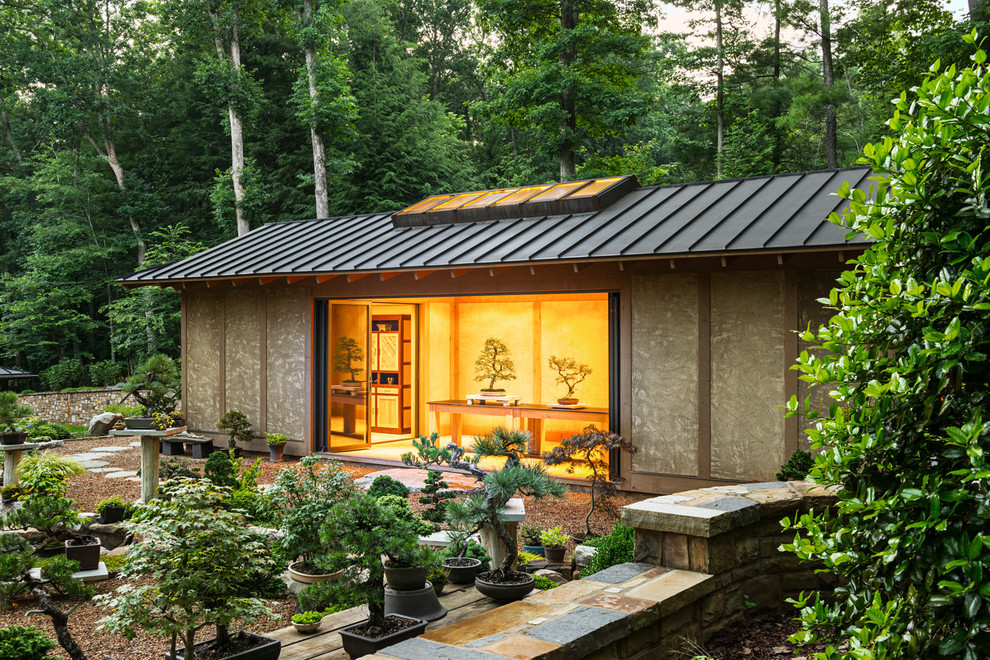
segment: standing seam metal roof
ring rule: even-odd
[[[524,265],[556,261],[611,260],[627,258],[726,255],[736,252],[803,250],[867,244],[860,236],[847,242],[845,229],[827,222],[828,215],[848,205],[834,193],[844,181],[869,193],[869,168],[860,167],[844,169],[634,189],[612,205],[593,213],[395,228],[391,214],[371,214],[269,224],[182,261],[134,273],[118,281],[132,283],[256,276],[435,269],[491,265]]]

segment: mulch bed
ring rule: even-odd
[[[800,623],[789,616],[778,615],[755,618],[722,631],[702,647],[706,655],[718,660],[811,660],[816,652],[824,651],[827,645],[822,643],[800,647],[788,641],[788,636],[800,630]]]

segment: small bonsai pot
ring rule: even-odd
[[[558,404],[568,406],[576,405],[579,403],[579,399],[575,398],[562,398],[557,400]]]
[[[447,558],[443,562],[443,566],[447,573],[449,584],[468,584],[473,583],[480,569],[481,561],[475,558],[466,557],[460,558]]]
[[[122,506],[112,505],[105,505],[102,511],[100,519],[102,524],[110,524],[122,522],[126,511],[126,508]]]
[[[289,563],[288,570],[291,578],[297,582],[307,584],[329,581],[336,581],[344,574],[344,569],[331,573],[308,573],[303,571],[305,562],[301,561]]]
[[[155,430],[153,423],[155,418],[151,417],[126,417],[124,420],[126,428],[132,430]]]
[[[534,589],[535,579],[533,575],[516,571],[509,572],[516,580],[508,583],[494,582],[487,581],[494,571],[490,571],[479,575],[475,579],[475,586],[479,592],[500,602],[510,602],[522,599]]]
[[[64,550],[67,559],[79,562],[79,570],[84,571],[98,569],[100,560],[101,541],[98,537],[92,536],[87,536],[77,540],[66,540]]]
[[[352,658],[357,658],[377,652],[399,642],[416,637],[423,633],[427,626],[428,622],[423,620],[415,619],[394,613],[387,618],[396,617],[417,623],[403,629],[379,638],[369,638],[352,631],[352,629],[359,628],[367,624],[367,620],[339,630],[344,651]]]
[[[566,549],[562,547],[558,548],[548,547],[544,547],[544,555],[549,563],[561,563],[563,562]]]
[[[385,579],[389,587],[397,591],[408,591],[422,589],[426,582],[426,575],[427,571],[426,567],[419,566],[407,567],[390,567],[385,565]]]
[[[545,547],[541,545],[535,546],[524,545],[522,547],[524,552],[536,555],[541,557],[545,556]]]
[[[28,435],[26,432],[5,432],[0,435],[0,444],[7,445],[15,445],[24,444],[25,441]]]
[[[224,660],[277,660],[281,651],[281,644],[279,640],[247,632],[241,632],[236,636],[254,640],[256,645],[229,656],[225,656]],[[216,641],[212,639],[195,645],[195,657],[200,657]],[[178,660],[184,660],[183,647],[176,651]],[[166,653],[164,658],[170,658],[170,654]]]
[[[319,629],[322,623],[322,619],[314,623],[298,623],[293,620],[292,625],[296,631],[302,633],[309,633],[314,632]]]

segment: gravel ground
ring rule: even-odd
[[[108,613],[105,608],[91,603],[82,603],[70,618],[70,627],[76,640],[90,658],[115,658],[119,660],[138,660],[159,658],[167,646],[168,641],[140,633],[132,640],[100,632],[94,632],[99,620]],[[545,528],[561,525],[568,534],[582,533],[590,498],[587,493],[569,493],[564,500],[537,500],[526,498],[527,522]],[[116,493],[127,500],[136,500],[140,494],[140,483],[120,478],[105,478],[102,473],[89,473],[72,479],[67,496],[75,499],[82,511],[95,511],[97,502]],[[54,451],[61,455],[81,454],[101,446],[126,446],[138,438],[105,437],[70,440]],[[262,633],[288,626],[296,605],[295,596],[289,596],[272,604],[275,610],[282,618],[278,620],[266,618],[254,623],[248,630]],[[140,449],[132,449],[108,455],[109,467],[135,471],[140,467]],[[31,608],[33,599],[23,597],[15,602],[15,610],[0,612],[0,626],[28,623],[23,612]],[[617,521],[617,513],[599,509],[591,518],[592,529],[598,533],[608,533]],[[271,483],[279,470],[296,461],[292,457],[280,464],[269,463],[265,454],[259,483]],[[30,624],[41,628],[54,638],[54,632],[47,617],[31,616]],[[111,593],[122,584],[122,580],[111,580],[97,584],[98,594]],[[648,495],[621,495],[615,499],[618,507],[643,499]],[[363,467],[344,466],[354,479],[375,470]],[[409,499],[415,509],[419,509],[418,494],[412,494]],[[60,647],[56,647],[51,653],[57,657],[68,657]],[[245,464],[262,455],[246,452]],[[208,631],[202,631],[203,639],[213,635]],[[200,467],[204,461],[189,460]],[[568,546],[569,551],[573,549],[572,541]],[[66,609],[73,605],[65,602]]]
[[[787,637],[799,630],[800,624],[792,618],[784,616],[766,616],[746,621],[736,626],[723,630],[702,647],[706,656],[717,660],[811,660],[816,652],[824,651],[827,645],[822,643],[799,647],[788,641]]]

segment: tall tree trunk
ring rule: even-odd
[[[17,145],[9,125],[9,119],[5,109],[0,109],[0,120],[2,120],[2,127],[7,141],[10,146],[16,161],[19,164],[23,162],[21,153]]]
[[[235,216],[238,236],[248,233],[250,229],[249,223],[244,214],[243,203],[245,192],[241,177],[245,166],[243,127],[243,120],[229,101],[228,110],[231,144],[231,177],[235,200]],[[211,14],[214,34],[214,43],[220,63],[228,65],[235,75],[240,75],[241,64],[239,44],[239,13],[235,11],[232,18],[230,45],[225,48],[220,35],[219,17],[215,14]]]
[[[828,0],[819,0],[821,23],[822,60],[824,89],[826,97],[825,106],[825,146],[827,167],[832,168],[838,167],[837,152],[837,140],[836,109],[831,100],[831,94],[834,81],[834,76],[830,28],[830,14]]]
[[[716,177],[721,180],[722,174],[722,154],[724,150],[724,54],[722,8],[722,0],[714,0],[716,32],[716,109],[717,131],[716,158]]]
[[[573,91],[566,85],[561,91],[561,105],[564,115],[564,121],[561,127],[560,162],[560,181],[566,181],[574,179],[576,170],[574,137],[577,128],[576,115],[576,105],[573,95]],[[578,12],[569,0],[560,0],[560,17],[562,32],[567,32],[576,28],[578,23]],[[576,58],[576,53],[574,47],[566,47],[561,54],[561,61],[562,67],[565,72],[572,64]]]
[[[313,156],[313,163],[315,179],[315,201],[317,218],[325,218],[329,216],[325,145],[322,135],[311,122],[310,128]],[[308,43],[305,48],[305,57],[310,100],[315,105],[318,101],[318,89],[316,83],[317,64],[316,57],[316,50],[312,43]],[[311,28],[314,11],[314,5],[313,0],[303,0],[302,7],[302,24]]]
[[[102,120],[103,128],[103,147],[101,147],[87,130],[86,135],[87,139],[97,152],[99,156],[105,160],[112,172],[119,190],[126,191],[126,178],[125,171],[120,162],[117,155],[115,142],[110,136],[109,128]],[[141,235],[141,224],[132,214],[128,214],[128,222],[137,242],[137,261],[139,266],[144,266],[147,247]]]

